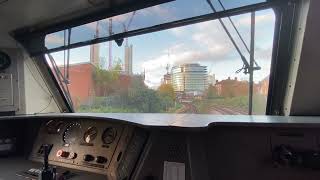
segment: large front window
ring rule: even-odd
[[[249,102],[249,74],[245,74],[244,63],[226,31],[218,20],[213,20],[200,23],[147,34],[126,38],[120,47],[114,41],[86,46],[70,50],[69,59],[67,50],[50,54],[53,58],[66,83],[76,112],[126,112],[149,113],[193,113],[216,114],[248,114]],[[253,72],[253,114],[265,114],[268,91],[275,18],[273,10],[269,9],[255,12],[255,65],[261,67]],[[221,19],[246,60],[250,62],[250,55],[248,51],[250,47],[251,13],[231,17],[232,21],[236,28],[233,27],[228,18]],[[52,46],[65,43],[63,37],[66,37],[67,32],[47,36],[46,41]],[[92,36],[99,37],[104,25],[110,20],[87,24],[87,28],[96,32]],[[52,68],[52,62],[47,54],[47,61]],[[244,38],[242,43],[236,31]],[[81,32],[74,31],[81,37]],[[158,11],[164,11],[167,9],[158,9]]]

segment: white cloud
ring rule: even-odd
[[[266,14],[256,15],[255,19],[255,23],[258,24],[263,24],[275,22],[274,21],[275,18],[273,14],[269,13]],[[236,25],[241,26],[247,26],[247,27],[251,25],[251,15],[249,14],[247,15],[244,16],[246,17],[241,18],[236,21]]]
[[[272,47],[270,46],[268,47],[259,47],[255,49],[255,58],[258,62],[258,60],[262,60],[267,61],[271,59],[272,53]]]
[[[171,11],[170,10],[166,8],[161,5],[155,5],[157,6],[153,6],[136,12],[144,16],[155,16],[159,17],[168,18],[172,19],[173,15]]]
[[[183,36],[185,33],[185,27],[178,27],[176,28],[170,29],[169,31],[174,35],[180,37],[178,36]]]
[[[45,39],[46,43],[51,44],[61,44],[61,46],[64,42],[64,38],[60,36],[59,36],[56,34],[51,34],[47,35]]]
[[[129,12],[131,13],[128,13],[120,15],[113,17],[112,18],[113,21],[121,23],[128,23],[126,22],[130,20],[129,19],[133,16],[133,12]]]
[[[85,26],[92,30],[96,30],[97,24],[97,22],[90,22],[92,23],[85,24]]]
[[[231,63],[231,60],[237,62],[236,64],[242,64],[241,60],[237,52],[218,20],[196,24],[192,26],[190,26],[172,29],[169,31],[178,38],[182,38],[182,43],[176,44],[159,52],[163,52],[156,57],[147,59],[143,64],[143,66],[146,70],[146,84],[153,87],[160,84],[160,80],[166,71],[167,64],[174,65],[185,63],[193,63],[202,62],[200,64],[212,62],[227,62]],[[268,47],[256,47],[256,59],[258,62],[262,60],[270,60],[271,56],[272,44],[268,44]],[[247,16],[242,18],[236,19],[233,21],[237,24],[243,25],[238,27],[240,31],[245,31],[250,24],[245,24],[249,22]],[[257,23],[266,23],[274,19],[272,15],[260,15],[256,17]],[[235,39],[241,50],[246,55],[248,55],[236,34],[229,29]],[[236,70],[237,66],[232,68],[236,68],[229,71],[232,72]],[[170,56],[168,56],[168,51],[170,52]]]

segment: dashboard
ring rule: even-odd
[[[320,175],[320,117],[240,116],[179,115],[159,114],[75,114],[58,114],[6,117],[0,117],[0,179],[14,179],[19,180],[32,179],[36,180],[39,178],[34,174],[43,169],[47,156],[50,168],[56,167],[58,176],[66,173],[71,180],[160,180],[185,180],[198,179],[205,180],[216,179],[220,180],[257,179],[267,180],[274,179],[290,179],[294,180],[309,179],[317,179]]]
[[[49,164],[74,169],[86,171],[106,175],[115,179],[122,179],[129,176],[147,138],[147,133],[140,129],[133,126],[124,125],[119,123],[115,123],[95,120],[74,120],[54,119],[42,123],[30,154],[29,159],[33,161],[43,162],[44,152],[44,146],[49,145],[49,157],[48,155]]]

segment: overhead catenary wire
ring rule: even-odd
[[[250,65],[249,64],[245,57],[242,53],[240,49],[233,38],[229,31],[222,20],[220,18],[218,19],[221,25],[225,31],[229,38],[232,43],[240,56],[245,66],[245,72],[243,73],[247,74],[248,73],[248,69]],[[210,0],[206,0],[210,7],[214,13],[217,12],[212,3]]]
[[[249,50],[248,46],[244,40],[242,36],[238,30],[238,29],[235,25],[233,21],[230,16],[226,17],[228,18],[232,26],[236,32],[238,36],[243,44],[248,53],[250,54],[250,50]],[[224,10],[226,10],[222,2],[220,1],[222,0],[218,0],[219,3],[222,8],[222,10],[226,11]],[[254,60],[255,65],[258,67],[259,67],[258,63]]]
[[[242,53],[237,45],[234,40],[229,31],[222,20],[220,18],[218,19],[223,28],[231,41],[238,52],[244,64],[242,68],[236,71],[237,72],[244,70],[244,73],[247,74],[249,73],[249,103],[248,114],[252,116],[253,106],[253,83],[254,85],[253,78],[253,74],[254,70],[260,70],[261,68],[262,67],[258,66],[254,59],[254,44],[255,38],[254,40],[255,28],[255,12],[251,12],[251,27],[250,46],[250,50],[249,50],[244,41],[241,35],[235,26],[233,22],[229,16],[228,18],[232,25],[232,26],[236,31],[242,42],[245,46],[250,55],[250,60],[249,64],[248,62],[242,54]],[[212,3],[210,0],[206,0],[210,7],[214,13],[217,12]],[[218,0],[223,9],[224,9],[224,7],[220,0]],[[257,67],[253,67],[255,63]]]

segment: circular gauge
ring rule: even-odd
[[[63,141],[65,145],[67,145],[74,144],[77,140],[77,138],[81,136],[81,125],[78,123],[77,122],[69,124],[63,134]]]
[[[46,130],[48,134],[58,134],[61,130],[62,127],[64,123],[61,121],[53,120],[51,120],[47,122],[45,126]]]
[[[96,138],[98,131],[96,127],[89,127],[85,133],[84,132],[84,137],[83,137],[85,142],[88,143],[90,143]]]
[[[11,65],[11,60],[9,56],[5,53],[0,51],[0,70],[3,70],[7,68]]]
[[[109,128],[108,128],[104,131],[102,136],[102,140],[104,144],[111,144],[115,139],[117,135],[117,131],[113,128],[111,127]]]

